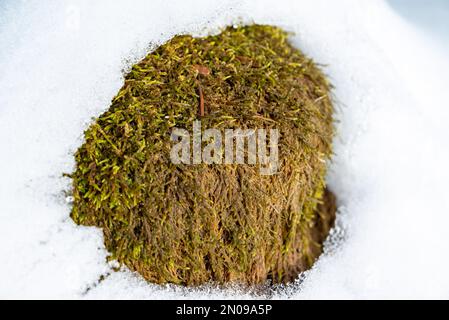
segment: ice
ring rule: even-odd
[[[70,182],[61,175],[74,169],[73,151],[81,144],[83,131],[93,118],[109,107],[110,100],[122,84],[124,70],[144,56],[147,51],[178,33],[208,34],[232,23],[250,22],[275,24],[295,33],[291,39],[294,44],[323,65],[333,84],[339,119],[334,158],[327,181],[339,199],[338,229],[334,231],[326,251],[303,281],[274,292],[274,298],[449,298],[449,241],[447,236],[449,223],[449,193],[446,187],[449,176],[449,147],[448,68],[447,54],[427,33],[410,24],[382,1],[332,0],[304,1],[113,1],[35,1],[0,2],[0,216],[0,298],[252,298],[254,294],[238,288],[220,289],[208,286],[194,290],[173,286],[150,285],[126,269],[115,273],[105,261],[107,253],[102,243],[102,233],[99,229],[76,226],[69,218],[70,201],[64,193]]]

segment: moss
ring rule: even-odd
[[[270,279],[274,282],[290,281],[310,266],[321,252],[321,244],[330,228],[335,210],[332,197],[325,189],[326,160],[330,158],[333,130],[332,117],[333,109],[329,95],[330,85],[313,61],[289,44],[286,33],[277,27],[258,25],[226,28],[220,35],[197,38],[186,35],[175,37],[149,54],[126,75],[124,85],[113,99],[111,105],[85,132],[85,141],[75,154],[76,170],[72,174],[74,203],[71,216],[77,224],[102,227],[106,247],[114,258],[151,282],[195,285],[211,281],[221,283],[236,281],[249,284],[260,283]],[[221,164],[175,165],[170,160],[171,132],[174,127],[191,130],[192,122],[200,117],[204,128],[276,128],[280,130],[279,151],[279,172],[274,175],[261,175],[256,164]]]

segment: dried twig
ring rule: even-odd
[[[202,89],[200,85],[199,86],[200,105],[200,116],[203,117],[204,115],[204,99]]]

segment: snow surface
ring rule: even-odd
[[[77,226],[69,219],[70,205],[64,194],[71,182],[61,177],[63,172],[72,172],[74,164],[73,153],[82,142],[82,133],[93,118],[105,110],[122,83],[124,70],[144,56],[147,51],[178,33],[207,34],[231,23],[250,22],[275,24],[296,33],[291,39],[294,44],[323,65],[334,85],[339,121],[334,160],[327,180],[339,199],[338,224],[323,255],[302,282],[274,291],[272,298],[449,298],[449,193],[447,188],[449,155],[448,61],[443,49],[426,33],[415,28],[394,12],[385,2],[349,0],[287,1],[281,0],[235,1],[231,0],[209,1],[38,1],[0,1],[0,298],[251,298],[255,295],[238,288],[219,289],[207,286],[193,290],[180,287],[151,285],[129,271],[111,272],[111,266],[106,263],[101,230]],[[101,275],[106,275],[105,281],[97,282]]]
[[[446,0],[432,0],[428,1],[416,0],[388,0],[388,3],[404,17],[412,22],[416,25],[428,32],[428,36],[433,37],[449,50],[449,2]]]

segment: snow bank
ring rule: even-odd
[[[105,110],[121,85],[123,70],[144,56],[148,49],[163,42],[177,33],[207,34],[229,23],[250,22],[275,24],[296,33],[292,42],[323,65],[335,86],[335,95],[339,110],[339,135],[335,141],[336,153],[328,181],[339,198],[339,227],[334,233],[333,244],[300,284],[288,286],[275,294],[275,298],[449,298],[449,241],[446,236],[449,223],[449,196],[446,186],[449,176],[448,122],[449,118],[448,63],[434,43],[395,14],[384,2],[348,0],[338,1],[194,1],[87,1],[17,1],[0,4],[0,174],[0,298],[45,298],[250,298],[252,294],[236,289],[219,290],[207,287],[195,290],[146,284],[140,277],[125,270],[116,273],[106,264],[101,232],[97,229],[76,226],[69,218],[70,207],[63,192],[70,182],[60,175],[72,171],[74,163],[72,155],[82,141],[82,132],[93,118]],[[97,282],[101,275],[106,275],[105,281]]]

